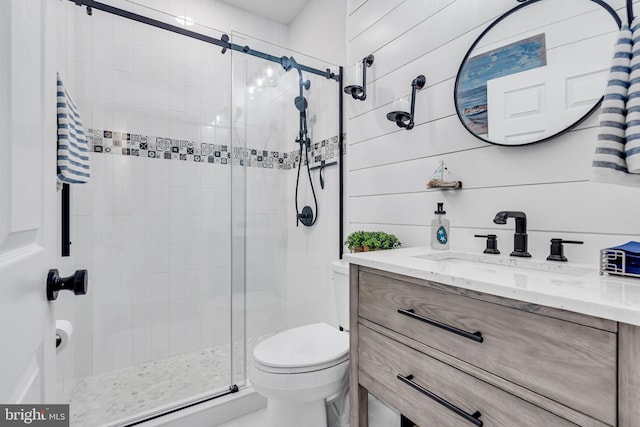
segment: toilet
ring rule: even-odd
[[[267,427],[327,427],[327,403],[337,398],[343,397],[348,385],[349,344],[348,325],[348,297],[349,293],[348,264],[342,261],[333,261],[331,273],[340,328],[324,323],[311,324],[283,331],[261,342],[253,350],[253,363],[250,369],[249,377],[254,388],[257,392],[267,398]]]

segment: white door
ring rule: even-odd
[[[584,41],[577,42],[547,50],[547,65],[487,81],[488,124],[488,138],[493,141],[502,141],[507,145],[534,141],[556,134],[583,117],[600,99],[607,82],[608,66],[593,61],[591,52],[605,52],[613,45],[612,34],[607,33]]]
[[[48,269],[55,268],[58,221],[60,208],[55,187],[56,96],[55,51],[55,22],[50,18],[55,14],[46,11],[48,0],[1,0],[0,6],[0,403],[52,403],[54,398],[55,366],[55,348],[54,303],[47,302],[45,285]]]
[[[487,81],[488,104],[489,106],[488,129],[489,140],[502,141],[507,145],[534,141],[550,136],[563,130],[568,125],[574,123],[586,114],[602,95],[602,88],[606,83],[607,69],[588,70],[578,65],[561,67],[545,66]]]

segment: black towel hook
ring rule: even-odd
[[[627,0],[626,4],[627,16],[629,27],[631,27],[634,18],[633,7],[633,1],[631,0]]]

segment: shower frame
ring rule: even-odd
[[[291,57],[279,57],[230,42],[229,34],[224,34],[219,39],[192,31],[122,9],[92,0],[67,0],[81,7],[86,7],[87,15],[92,16],[94,9],[98,10],[160,29],[179,34],[221,47],[221,54],[225,54],[227,50],[230,50],[260,58],[267,61],[278,63],[287,72],[294,68],[306,72],[324,77],[329,80],[334,80],[338,85],[338,149],[340,153],[338,157],[339,175],[339,241],[338,256],[342,260],[344,227],[344,209],[343,196],[344,172],[342,158],[344,147],[343,98],[343,84],[344,68],[340,65],[338,74],[333,73],[330,69],[322,70],[301,64],[296,61]],[[69,256],[70,238],[69,234],[70,210],[69,202],[70,198],[68,185],[62,195],[62,256]],[[133,423],[132,425],[158,418],[172,413],[240,391],[236,384],[232,384],[227,391],[207,398],[201,399],[166,412],[151,416]]]

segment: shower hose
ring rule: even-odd
[[[308,137],[308,130],[306,113],[306,109],[308,104],[306,99],[303,95],[303,90],[310,88],[310,81],[303,81],[302,73],[298,68],[299,78],[299,95],[295,100],[295,104],[300,113],[300,125],[299,136],[296,141],[300,144],[298,169],[296,182],[295,197],[296,219],[296,226],[299,226],[300,222],[309,227],[314,225],[318,217],[318,204],[316,195],[310,171],[308,156],[310,141]],[[315,216],[313,210],[309,206],[305,206],[300,212],[298,202],[298,194],[300,179],[300,173],[303,161],[303,147],[304,149],[304,162],[306,165],[307,173],[313,196],[315,208]]]

